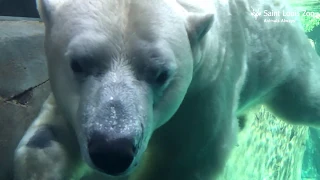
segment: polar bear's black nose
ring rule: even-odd
[[[135,152],[135,147],[132,140],[128,138],[122,138],[110,140],[106,139],[106,136],[99,133],[94,133],[89,141],[88,146],[89,155],[94,166],[107,174],[112,175],[118,175],[124,172],[128,169],[132,162],[134,158]]]

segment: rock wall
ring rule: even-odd
[[[44,29],[43,24],[37,21],[24,19],[7,18],[1,17],[0,24],[0,110],[0,180],[10,180],[12,175],[12,162],[14,150],[28,126],[36,116],[42,104],[49,92],[49,87],[46,63],[43,49]]]

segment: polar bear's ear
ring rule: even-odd
[[[46,23],[50,22],[52,15],[52,13],[65,1],[63,0],[36,0],[37,8],[40,16],[42,20]]]
[[[187,19],[187,29],[189,37],[191,41],[200,41],[210,29],[211,28],[214,21],[214,14],[200,13],[193,13],[189,15]]]

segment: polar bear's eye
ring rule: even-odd
[[[156,78],[156,83],[161,85],[166,83],[169,78],[169,74],[168,70],[163,70],[165,71],[160,72]]]
[[[79,73],[83,72],[83,69],[78,61],[74,59],[72,59],[70,63],[70,66],[73,72],[75,73]]]

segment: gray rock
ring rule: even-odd
[[[33,19],[30,20],[25,18],[21,19],[6,17],[0,17],[0,103],[0,180],[8,180],[12,179],[12,163],[14,150],[22,137],[25,131],[36,116],[37,116],[42,104],[48,95],[50,90],[48,79],[47,70],[43,46],[44,36],[44,27],[42,23]]]
[[[21,21],[0,21],[0,68],[1,66],[0,75],[0,97],[4,98],[8,98],[36,85],[48,79],[43,45],[44,37],[44,29],[42,23],[35,21],[28,21],[25,20]]]

